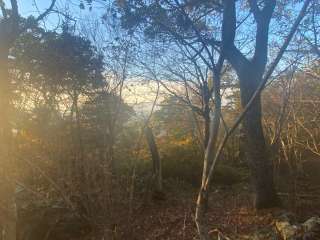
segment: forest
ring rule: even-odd
[[[307,240],[320,239],[320,2],[316,0],[0,0],[0,240],[246,240]]]

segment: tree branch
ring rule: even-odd
[[[0,0],[0,6],[2,14],[4,19],[7,19],[8,17],[7,10],[6,12],[5,6],[5,2],[4,4],[3,0]]]
[[[11,0],[12,15],[13,18],[18,19],[19,17],[18,7],[17,0]]]
[[[222,44],[221,42],[222,53],[235,69],[239,73],[243,67],[248,65],[250,63],[246,58],[234,44],[235,37],[236,31],[236,16],[235,1],[233,0],[225,0],[224,3],[223,19],[222,26]]]
[[[248,1],[250,8],[250,9],[253,14],[256,21],[258,21],[258,20],[260,16],[261,12],[258,6],[257,1],[258,0],[250,0]]]
[[[37,22],[40,21],[48,15],[52,10],[56,2],[56,0],[52,0],[50,5],[48,9],[46,9],[43,13],[39,15],[36,19]]]
[[[271,18],[275,7],[275,0],[268,0],[265,7],[264,7],[262,11],[260,11],[257,5],[257,1],[255,0],[251,0],[249,1],[251,9],[254,14],[257,25],[256,39],[254,56],[252,62],[253,60],[253,64],[260,68],[262,72],[263,71],[267,62],[268,46],[269,27]]]

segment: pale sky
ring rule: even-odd
[[[20,16],[27,17],[31,15],[37,16],[48,8],[51,4],[51,0],[17,0],[19,9]],[[81,19],[89,14],[88,8],[82,11],[79,7],[81,0],[57,0],[55,5],[55,9],[61,11],[65,12],[69,12],[72,16],[77,18],[77,20]],[[59,17],[57,14],[51,13],[46,19],[45,23],[46,27],[50,29],[57,27],[59,21]],[[103,7],[106,3],[102,0],[98,0],[93,4],[93,8],[90,14],[95,15],[102,15],[104,7]],[[6,4],[7,8],[10,8],[10,0],[4,0],[5,4]],[[44,22],[39,24],[44,25]]]

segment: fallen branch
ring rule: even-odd
[[[218,240],[231,240],[231,239],[223,234],[220,230],[216,228],[217,229],[214,229],[210,231],[209,230],[209,234],[215,233],[216,235],[217,233]]]

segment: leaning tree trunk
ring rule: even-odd
[[[207,212],[208,196],[208,189],[205,189],[204,184],[202,187],[201,185],[200,193],[199,191],[198,196],[196,204],[195,221],[200,239],[201,240],[208,240],[210,239],[209,234],[209,230],[206,216]]]
[[[243,128],[245,135],[245,142],[246,156],[248,160],[255,189],[255,204],[256,208],[266,208],[278,206],[280,202],[275,190],[273,178],[273,169],[271,160],[268,155],[265,138],[261,121],[262,117],[261,108],[261,96],[258,96],[245,116],[243,120]],[[253,69],[249,70],[245,69],[246,72],[240,78],[241,100],[242,107],[245,107],[256,90],[262,78],[262,75]]]
[[[216,149],[217,142],[220,125],[221,112],[220,77],[220,71],[217,71],[213,80],[214,84],[214,94],[215,106],[212,118],[210,121],[209,137],[208,142],[205,148],[205,152],[203,170],[202,180],[200,189],[197,200],[195,216],[195,221],[200,239],[201,240],[210,240],[208,224],[206,219],[206,215],[208,210],[209,195],[210,187],[210,169],[216,165],[216,157],[218,153]]]
[[[146,126],[145,131],[145,133],[148,144],[152,158],[153,164],[153,172],[155,179],[155,188],[156,192],[162,193],[163,189],[162,178],[162,172],[161,161],[158,150],[152,130],[149,126]]]

